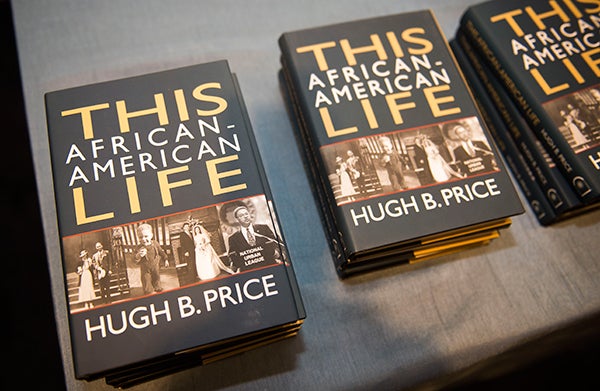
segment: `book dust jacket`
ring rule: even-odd
[[[368,250],[523,213],[519,198],[476,107],[433,14],[429,10],[350,22],[286,33],[281,36],[282,66],[307,139],[340,235],[349,253]]]
[[[46,93],[46,104],[53,176],[75,371],[78,378],[92,378],[122,367],[298,321],[304,314],[286,249],[281,235],[251,131],[226,60]]]

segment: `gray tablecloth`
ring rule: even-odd
[[[335,273],[321,223],[279,87],[277,73],[280,67],[277,40],[282,32],[343,21],[427,8],[432,8],[448,38],[453,37],[460,16],[471,1],[420,2],[356,1],[329,2],[316,0],[298,1],[52,1],[29,0],[12,2],[29,127],[48,250],[54,300],[67,385],[71,389],[110,389],[102,380],[86,383],[73,379],[64,290],[50,172],[43,94],[53,90],[226,58],[239,79],[257,137],[303,295],[308,316],[299,336],[222,361],[161,378],[134,389],[178,390],[201,389],[399,389],[434,379],[495,355],[526,340],[593,313],[600,309],[600,270],[599,265],[600,211],[545,229],[539,225],[528,208],[527,213],[514,219],[514,225],[488,247],[471,250],[408,269],[392,267],[340,281]]]

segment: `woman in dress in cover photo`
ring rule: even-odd
[[[349,201],[354,199],[353,196],[355,193],[354,186],[352,180],[348,171],[348,164],[343,160],[341,156],[336,156],[336,173],[339,179],[341,194],[341,198],[347,198]]]
[[[79,302],[84,303],[84,308],[88,309],[94,307],[93,301],[97,298],[94,287],[94,279],[92,271],[93,266],[93,262],[86,249],[80,251],[80,260],[76,271],[79,276],[79,285],[78,298]]]
[[[569,111],[562,109],[564,110],[560,110],[560,115],[564,120],[563,124],[571,134],[573,139],[574,146],[582,145],[587,143],[588,141],[582,130],[586,125],[574,115],[573,110]]]
[[[224,264],[214,249],[211,243],[208,231],[200,224],[196,224],[193,228],[193,236],[195,248],[195,253],[197,274],[200,280],[206,280],[214,278],[218,276],[221,270],[233,275],[235,272]]]
[[[421,142],[426,153],[430,171],[433,177],[436,182],[444,182],[449,180],[453,177],[462,178],[466,176],[453,169],[440,153],[438,145],[425,136]]]

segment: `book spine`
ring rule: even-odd
[[[536,178],[516,144],[505,129],[506,125],[497,108],[475,72],[475,70],[469,61],[461,43],[455,39],[449,43],[471,88],[484,120],[504,158],[528,203],[540,224],[545,226],[555,223],[558,217]]]
[[[559,221],[560,216],[556,214],[554,209],[550,204],[546,197],[544,192],[535,178],[525,159],[518,149],[513,140],[505,134],[495,135],[498,146],[504,155],[505,159],[521,189],[530,207],[540,224],[546,226],[553,224]],[[488,125],[492,133],[497,132],[502,133],[502,128],[498,129],[495,125]]]
[[[460,32],[456,36],[457,43],[464,54],[465,59],[472,68],[474,75],[481,83],[482,87],[492,101],[506,127],[500,127],[499,131],[508,132],[534,175],[548,201],[558,215],[571,211],[582,206],[582,202],[560,171],[550,155],[544,148],[510,98],[502,85],[483,62],[465,35]]]
[[[523,87],[527,85],[524,79],[525,75],[520,69],[512,69],[505,57],[511,54],[498,49],[494,43],[494,32],[492,28],[488,28],[482,17],[471,9],[467,10],[461,19],[459,30],[465,34],[484,60],[502,83],[528,123],[553,157],[577,194],[583,202],[590,203],[597,201],[600,196],[600,174],[598,170],[594,170],[588,161],[579,158],[560,131],[531,91]]]

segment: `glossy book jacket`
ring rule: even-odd
[[[305,150],[316,175],[314,182],[321,192],[330,224],[330,234],[337,250],[336,267],[342,274],[353,257],[419,242],[424,238],[520,214],[523,209],[510,178],[499,156],[433,14],[429,11],[418,11],[284,33],[279,39],[283,72],[303,137]]]
[[[217,346],[239,340],[248,344],[254,333],[302,323],[305,314],[288,252],[283,239],[253,133],[236,82],[226,60],[208,63],[66,89],[46,94],[48,130],[73,356],[76,378],[90,379],[189,350]]]

